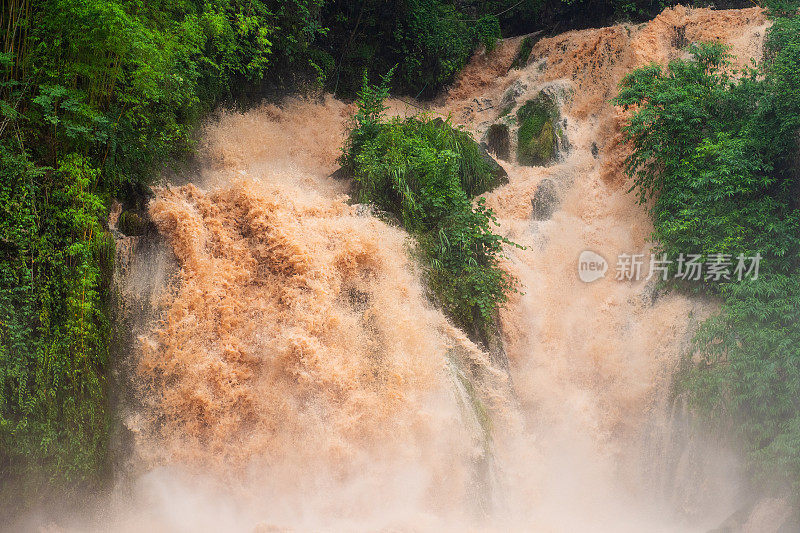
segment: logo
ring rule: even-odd
[[[603,277],[608,269],[608,264],[604,257],[590,250],[585,250],[580,255],[578,261],[578,275],[581,280],[586,283],[591,283]]]

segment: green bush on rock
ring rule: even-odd
[[[427,281],[432,296],[459,326],[485,343],[494,330],[497,307],[506,302],[509,292],[515,290],[515,280],[499,266],[504,245],[514,245],[510,241],[493,233],[494,215],[482,198],[473,204],[472,197],[498,185],[479,147],[466,132],[453,128],[448,120],[421,117],[384,119],[382,100],[388,92],[388,79],[384,78],[382,87],[372,87],[365,82],[359,96],[356,124],[350,135],[342,160],[343,165],[353,177],[359,201],[372,203],[399,218],[405,228],[416,237],[418,253],[427,270]]]

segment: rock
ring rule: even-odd
[[[520,97],[524,94],[528,87],[525,83],[517,80],[507,89],[502,98],[500,104],[501,111],[500,116],[504,116],[511,112],[519,97]]]
[[[508,161],[510,158],[510,132],[508,126],[504,124],[492,124],[488,129],[486,135],[486,143],[489,152],[493,153],[499,158]]]
[[[555,161],[558,155],[559,147],[563,147],[568,144],[560,118],[560,113],[553,96],[541,90],[535,98],[527,101],[517,112],[517,118],[519,126],[517,133],[517,162],[522,165],[535,166],[545,166]]]
[[[476,111],[481,112],[493,108],[493,103],[491,99],[486,98],[482,98],[479,100],[476,98],[474,98],[473,101],[476,106]]]
[[[359,204],[354,204],[355,212],[356,216],[363,217],[370,217],[376,215],[375,207],[371,204],[357,203]]]
[[[355,194],[355,184],[353,172],[349,169],[345,167],[340,167],[328,176],[329,178],[346,183],[346,190],[348,194]]]
[[[340,167],[328,176],[337,180],[346,180],[351,178],[350,174],[344,167]]]
[[[531,201],[532,207],[532,219],[538,221],[546,220],[552,217],[559,204],[560,200],[555,182],[551,179],[545,178],[540,183],[537,188]]]
[[[126,199],[123,209],[141,213],[145,212],[149,203],[155,196],[153,190],[147,185],[137,182],[127,182],[121,186],[119,197]],[[168,181],[168,183],[181,184],[179,179],[174,181]],[[167,178],[172,178],[171,174],[167,173]]]
[[[365,310],[371,299],[371,295],[367,292],[351,287],[344,291],[351,306],[355,309]]]
[[[567,127],[567,119],[563,118],[560,125],[560,128],[557,128],[558,134],[556,138],[557,146],[556,148],[557,152],[564,152],[568,151],[571,147],[570,143],[566,135]]]
[[[653,279],[650,280],[645,286],[640,294],[641,302],[646,306],[653,306],[661,296],[663,296],[667,292],[665,287],[660,284],[660,282],[663,278],[658,277],[658,274],[655,274]]]
[[[591,153],[594,158],[597,158],[599,154],[599,149],[596,143],[597,142],[592,142],[591,147]]]
[[[485,190],[490,190],[495,187],[506,184],[509,182],[507,171],[493,158],[487,149],[487,145],[484,143],[477,144],[477,145],[481,152],[482,159],[488,164],[492,177],[492,186]],[[475,192],[475,194],[481,194],[486,191],[482,191],[480,192]]]
[[[134,236],[140,236],[157,231],[155,226],[145,211],[141,212],[137,212],[132,210],[127,210],[122,212],[119,216],[116,229],[124,235],[129,237]]]
[[[681,50],[687,47],[690,43],[686,36],[686,25],[681,26],[673,26],[673,36],[671,41],[671,45],[677,49]]]
[[[526,66],[533,47],[535,43],[531,36],[526,36],[522,41],[509,70],[514,69],[518,69]]]
[[[520,44],[520,47],[509,69],[509,70],[523,68],[528,64],[531,53],[534,46],[543,36],[544,32],[540,30],[525,37]]]

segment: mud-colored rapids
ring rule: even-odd
[[[520,39],[508,40],[490,54],[478,53],[449,92],[427,111],[450,115],[479,139],[500,113],[499,101],[512,85],[520,102],[547,87],[557,88],[571,148],[555,166],[524,167],[502,161],[511,182],[485,195],[501,222],[498,231],[526,248],[509,250],[503,266],[519,278],[521,290],[500,315],[510,376],[451,325],[428,300],[405,232],[376,218],[367,206],[350,205],[345,183],[331,178],[353,108],[329,97],[267,105],[244,113],[222,112],[205,126],[201,171],[183,177],[183,185],[162,185],[149,208],[165,244],[144,270],[134,264],[118,277],[123,291],[148,292],[153,310],[136,335],[129,372],[135,399],[124,420],[133,437],[125,475],[92,527],[100,531],[457,531],[612,532],[705,531],[719,524],[736,506],[738,479],[735,458],[721,449],[715,436],[693,431],[680,408],[669,408],[670,381],[696,322],[714,310],[714,303],[654,292],[651,283],[614,280],[613,263],[619,253],[649,253],[650,221],[621,170],[627,152],[621,141],[622,112],[609,103],[622,76],[637,66],[678,58],[685,42],[720,39],[730,44],[740,63],[759,56],[767,21],[759,9],[723,11],[674,8],[649,23],[572,32],[538,41],[526,69],[508,71]],[[545,177],[555,182],[561,201],[550,220],[531,221],[531,197]],[[610,275],[589,285],[578,280],[576,265],[582,250],[596,250],[612,263]],[[407,102],[392,100],[390,113],[411,114],[420,111]]]

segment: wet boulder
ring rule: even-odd
[[[560,200],[555,182],[551,179],[545,178],[540,183],[537,188],[531,201],[532,207],[532,219],[537,221],[550,219],[558,207]]]
[[[554,162],[558,156],[559,148],[568,146],[561,119],[559,109],[552,95],[542,91],[536,97],[528,101],[517,110],[517,121],[519,125],[517,133],[517,162],[522,165],[533,166],[545,166]]]
[[[544,36],[544,32],[540,30],[524,37],[521,42],[518,50],[509,68],[509,71],[513,69],[519,69],[523,68],[529,64],[532,50],[539,40]]]
[[[335,180],[341,181],[345,181],[351,179],[352,179],[352,173],[348,169],[343,166],[341,166],[329,175],[329,177]]]
[[[763,498],[746,504],[741,507],[730,516],[718,527],[709,531],[708,533],[794,533],[800,530],[800,513],[792,507],[788,500],[777,498]]]
[[[526,66],[535,42],[533,36],[526,36],[521,42],[519,48],[509,69],[519,69]]]
[[[486,143],[488,151],[494,154],[499,158],[508,161],[511,153],[510,131],[508,126],[504,124],[492,124],[488,129],[486,135]]]
[[[140,236],[157,233],[157,228],[145,210],[130,209],[121,212],[117,221],[116,229],[126,237]]]
[[[519,98],[527,91],[528,87],[526,84],[521,81],[517,80],[507,89],[503,96],[499,105],[500,109],[500,116],[502,117],[509,114],[516,105]]]

